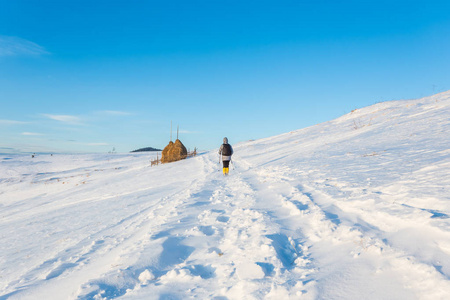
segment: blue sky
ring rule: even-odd
[[[225,135],[231,143],[270,136],[306,127],[338,117],[355,109],[382,101],[418,98],[450,89],[450,1],[288,1],[120,1],[0,0],[0,152],[109,152],[114,146],[120,153],[147,146],[163,148],[169,141],[170,121],[180,125],[182,142],[189,148],[212,149],[219,146]]]

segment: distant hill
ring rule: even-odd
[[[138,152],[145,152],[158,151],[162,151],[162,150],[150,147],[145,147],[147,148],[142,148],[132,151],[131,152],[131,153]]]

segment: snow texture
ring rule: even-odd
[[[385,102],[355,111],[335,120],[278,136],[234,145],[235,153],[229,176],[223,178],[215,151],[174,163],[151,167],[149,154],[43,155],[36,156],[0,155],[0,299],[369,299],[450,299],[450,91],[422,99]]]

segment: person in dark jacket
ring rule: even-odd
[[[219,150],[219,155],[222,155],[223,169],[223,173],[224,175],[228,175],[229,171],[229,164],[231,160],[231,156],[232,156],[234,152],[232,147],[229,143],[228,145],[228,140],[226,136],[223,140],[223,144],[221,146]]]

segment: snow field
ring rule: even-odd
[[[450,92],[422,99],[381,103],[355,111],[336,120],[270,138],[237,144],[229,177],[222,177],[215,150],[180,162],[151,167],[147,154],[77,155],[0,156],[0,299],[361,299],[448,299],[450,295],[450,138]]]

